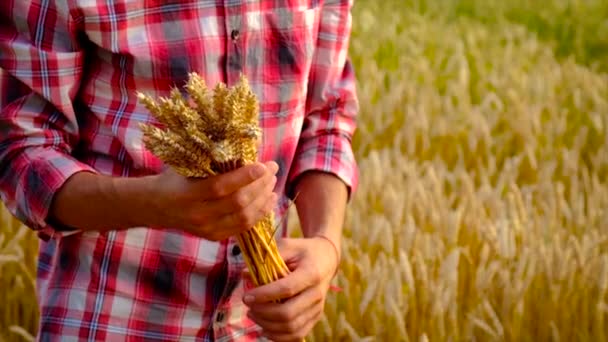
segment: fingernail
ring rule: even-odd
[[[252,302],[256,299],[251,295],[245,295],[243,298],[243,300],[245,304],[249,304],[254,303]]]
[[[269,163],[268,166],[272,171],[273,174],[276,174],[279,168],[278,164],[275,162],[273,161]]]

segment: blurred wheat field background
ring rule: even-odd
[[[361,109],[358,131],[354,143],[361,170],[361,185],[350,206],[345,231],[342,267],[336,282],[344,291],[329,296],[325,315],[309,340],[326,341],[608,341],[608,2],[597,0],[552,0],[543,2],[487,0],[389,1],[358,1],[355,6],[351,55],[356,68]],[[37,237],[2,212],[0,236],[0,341],[27,340],[36,330],[37,313],[34,286]]]

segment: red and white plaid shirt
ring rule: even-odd
[[[190,236],[171,226],[162,231],[142,227],[105,233],[90,232],[67,235],[53,228],[46,220],[51,198],[71,174],[85,170],[112,176],[131,177],[158,173],[162,168],[161,162],[143,148],[139,123],[153,120],[136,99],[136,91],[165,97],[173,86],[182,86],[191,70],[200,73],[211,86],[220,81],[233,85],[243,72],[260,100],[261,124],[265,133],[260,160],[276,160],[281,169],[275,191],[283,195],[276,213],[279,219],[286,213],[290,185],[297,176],[308,170],[320,170],[336,174],[354,191],[358,176],[351,146],[357,109],[353,70],[347,56],[352,0],[240,0],[64,0],[1,0],[0,9],[0,193],[7,208],[42,237],[37,275],[38,297],[41,311],[39,341],[107,340],[111,341],[154,340],[196,340],[201,341],[255,340],[260,330],[246,317],[241,299],[243,287],[240,275],[245,264],[234,239],[216,243]]]

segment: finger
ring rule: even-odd
[[[320,303],[323,299],[323,294],[321,289],[317,286],[306,289],[300,294],[282,303],[273,303],[255,304],[250,306],[250,313],[255,316],[268,321],[277,322],[287,322],[296,320],[300,318],[301,314],[310,310]]]
[[[316,307],[310,307],[309,309],[303,312],[298,316],[292,320],[286,321],[281,321],[267,320],[250,312],[246,313],[249,318],[263,329],[265,333],[272,334],[287,334],[296,333],[301,330],[316,316],[319,309]]]
[[[235,212],[228,213],[220,218],[217,223],[217,230],[223,234],[229,236],[235,235],[252,227],[266,215],[265,209],[274,207],[277,203],[278,197],[276,194],[271,192],[267,197],[257,197],[249,206],[242,210]]]
[[[276,162],[272,161],[268,161],[263,163],[273,175],[276,175],[279,169],[279,165]]]
[[[267,174],[267,167],[261,163],[256,163],[244,166],[235,170],[209,178],[205,185],[208,185],[203,189],[210,198],[220,198],[228,195],[250,183],[251,183]]]
[[[321,319],[323,312],[322,310],[315,310],[312,314],[301,327],[298,328],[293,331],[273,331],[268,329],[264,329],[263,326],[256,322],[259,325],[263,328],[263,335],[269,339],[273,341],[279,342],[296,341],[300,341],[310,334],[310,333],[318,321]]]
[[[192,228],[192,232],[210,230],[211,236],[207,234],[205,237],[209,239],[220,240],[233,234],[241,230],[250,228],[250,220],[254,225],[259,215],[253,215],[253,217],[246,217],[248,210],[254,212],[263,203],[265,209],[272,205],[271,209],[277,204],[271,191],[276,181],[276,176],[268,176],[255,181],[246,187],[264,188],[256,191],[267,195],[245,197],[241,196],[236,200],[232,197],[219,200],[212,200],[204,202],[192,215],[196,215],[192,219],[194,224]],[[243,206],[243,209],[237,209],[236,206]],[[234,201],[240,201],[237,205]],[[247,208],[253,205],[253,208]]]
[[[266,285],[258,287],[246,293],[243,298],[244,303],[250,306],[254,304],[267,303],[289,298],[296,296],[314,283],[311,279],[309,270],[297,269],[294,272],[290,273],[285,277]]]
[[[302,328],[302,332],[286,334],[264,333],[261,335],[269,340],[275,342],[299,342],[303,340],[307,337],[314,327],[314,324],[310,324],[310,325],[303,329]]]
[[[238,169],[203,180],[193,181],[201,184],[200,192],[208,197],[205,198],[220,198],[228,195],[262,177],[268,172],[274,175],[278,169],[278,165],[274,162],[269,162],[267,163],[255,163],[238,168]]]
[[[208,211],[214,213],[214,215],[222,215],[233,214],[245,209],[251,205],[255,201],[260,199],[260,197],[269,196],[277,182],[276,176],[268,174],[263,177],[258,179],[238,190],[224,197],[206,202]]]

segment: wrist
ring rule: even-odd
[[[339,238],[337,242],[334,240],[323,234],[315,234],[315,235],[311,237],[320,240],[318,241],[323,241],[327,244],[331,246],[330,249],[332,249],[335,257],[335,268],[333,276],[335,276],[337,273],[339,269],[341,261],[341,252],[339,240]]]

